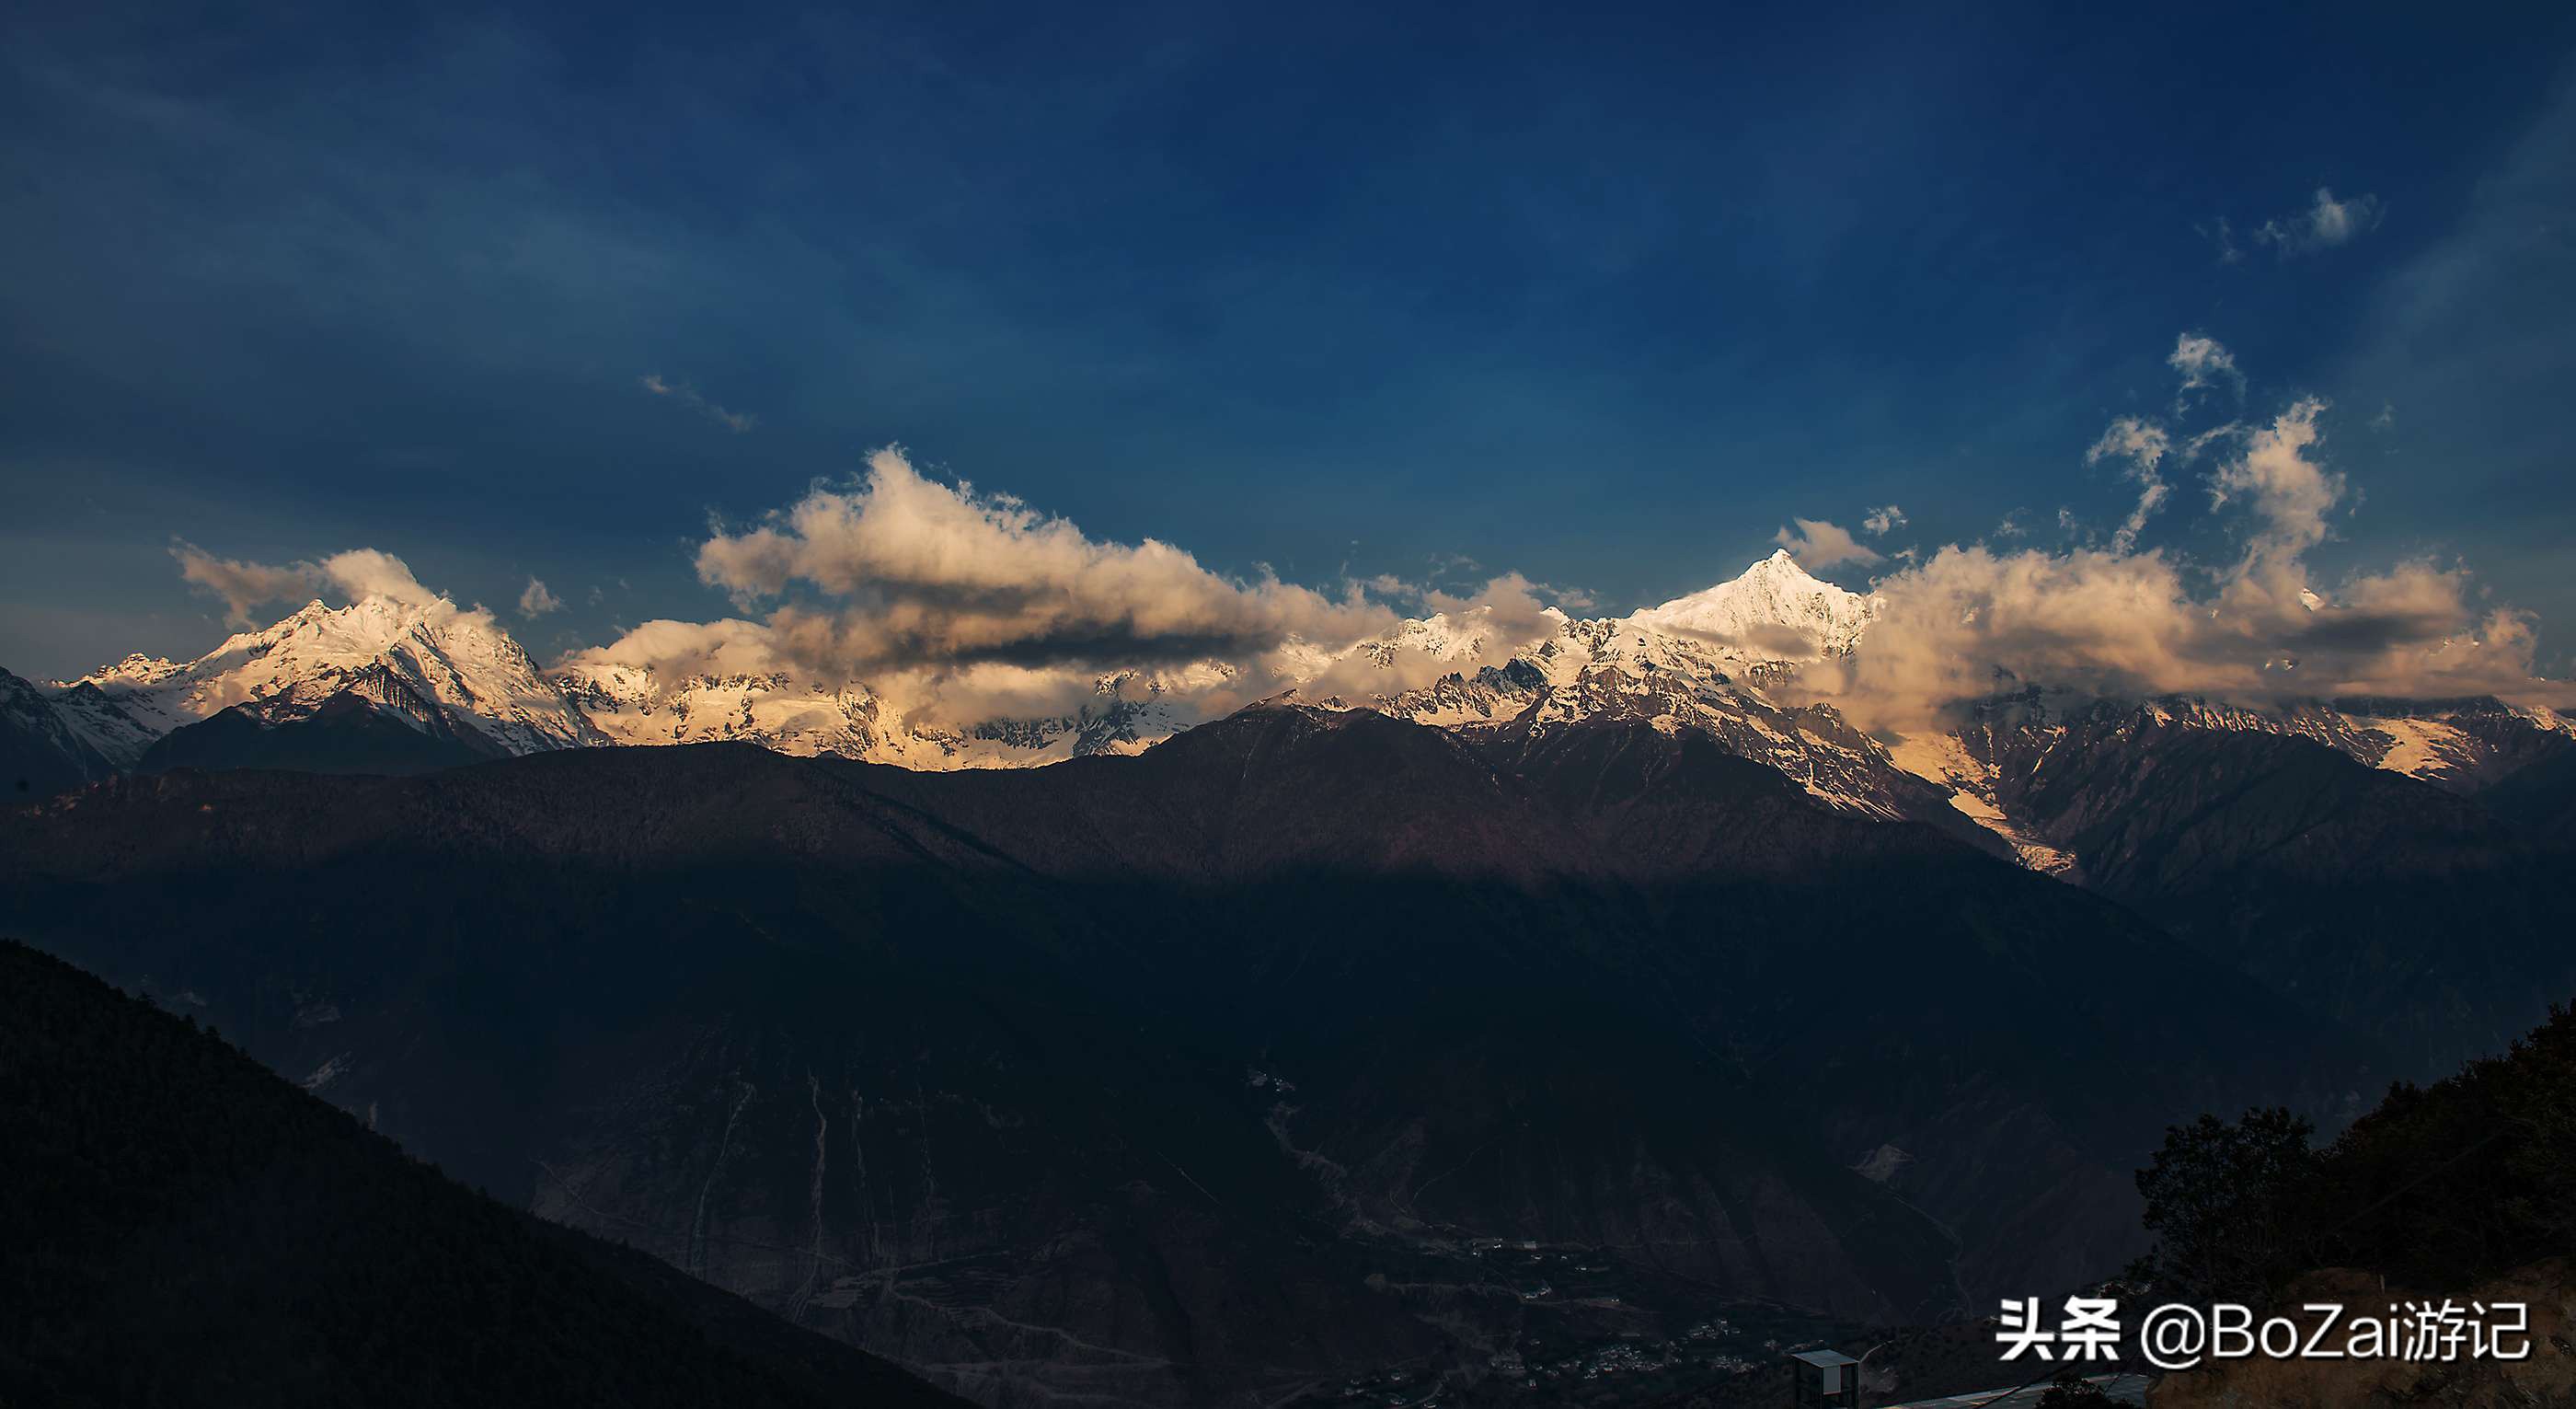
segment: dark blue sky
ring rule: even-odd
[[[1793,514],[1855,525],[1869,505],[1902,504],[1912,523],[1881,546],[1977,539],[2015,510],[2040,541],[2060,511],[2114,523],[2134,493],[2083,455],[2111,418],[2169,406],[2176,335],[2203,332],[2234,352],[2252,419],[2303,393],[2328,398],[2325,457],[2363,493],[2319,568],[2427,553],[2467,562],[2500,600],[2540,611],[2552,675],[2573,651],[2576,422],[2576,10],[2328,6],[2286,19],[2238,7],[1926,18],[1801,5],[1748,14],[1562,7],[1389,17],[1384,8],[933,7],[868,14],[568,8],[537,16],[335,5],[298,12],[20,6],[0,61],[0,267],[0,666],[50,676],[124,653],[202,651],[223,611],[179,581],[170,541],[272,562],[373,545],[461,599],[511,603],[532,573],[572,605],[520,630],[541,657],[643,617],[724,611],[689,565],[708,524],[778,508],[880,444],[1118,539],[1164,538],[1223,572],[1421,577],[1458,554],[1629,608],[1732,576]],[[2147,541],[2217,557],[2223,532],[2187,474]],[[2330,248],[2256,237],[2309,216],[2321,186],[2370,217]]]

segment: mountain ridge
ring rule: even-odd
[[[959,1402],[885,1363],[785,1324],[632,1251],[527,1217],[445,1179],[348,1114],[294,1088],[207,1030],[17,943],[0,941],[0,1100],[16,1158],[0,1160],[0,1238],[11,1250],[0,1301],[0,1399],[69,1406],[146,1402],[241,1405],[502,1403],[958,1406]]]
[[[271,1064],[547,1216],[633,1238],[667,1260],[998,1405],[1070,1390],[1199,1403],[1194,1385],[1292,1386],[1424,1355],[1467,1356],[1500,1316],[1593,1317],[1495,1292],[1479,1239],[1576,1248],[1651,1315],[1706,1315],[1708,1288],[1897,1321],[1933,1318],[1998,1286],[2070,1282],[2135,1250],[2128,1172],[2164,1121],[2253,1092],[2330,1104],[2377,1081],[2367,1046],[2293,1012],[2113,906],[1917,826],[1843,814],[1700,735],[1614,720],[1488,744],[1370,712],[1275,704],[1189,732],[1166,748],[1039,769],[936,773],[728,745],[546,752],[406,779],[186,772],[124,781],[0,816],[0,920],[101,971],[197,999]],[[1173,1278],[1188,1316],[1134,1297]]]
[[[1878,600],[1813,578],[1783,549],[1719,585],[1619,619],[1575,619],[1551,607],[1516,625],[1481,607],[1409,621],[1386,638],[1312,656],[1288,698],[1329,708],[1365,708],[1471,735],[1526,735],[1606,717],[1701,733],[1795,781],[1826,804],[1860,815],[1925,822],[2034,869],[2082,879],[2085,859],[1998,783],[1999,729],[2041,739],[2109,710],[2200,728],[2314,738],[2364,764],[2470,795],[2576,750],[2576,724],[2553,711],[2488,700],[2294,702],[2261,709],[2179,697],[2115,702],[2016,684],[1979,706],[1954,731],[1872,735],[1797,688],[1799,668],[1865,648]],[[1025,767],[1150,749],[1198,724],[1147,675],[1106,675],[1070,714],[932,726],[904,719],[864,683],[811,681],[785,672],[669,675],[584,652],[541,672],[489,613],[448,603],[369,597],[335,610],[316,600],[264,630],[240,633],[190,663],[137,656],[37,691],[12,734],[54,786],[94,779],[97,758],[130,769],[161,744],[154,766],[376,766],[407,769],[544,749],[740,740],[791,754],[840,756],[921,769]],[[411,742],[355,717],[362,702],[420,737]],[[338,728],[310,728],[335,698]]]

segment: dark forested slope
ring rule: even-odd
[[[2103,709],[2047,729],[1995,730],[1971,740],[1999,774],[2005,809],[2080,858],[2086,884],[2161,923],[2175,936],[2271,987],[2288,1004],[2377,1038],[2404,1075],[2426,1079],[2502,1046],[2545,1016],[2547,1004],[2576,992],[2576,954],[2562,940],[2576,905],[2576,876],[2553,851],[2571,811],[2563,749],[2535,748],[2538,759],[2473,800],[2296,736],[2190,727],[2145,712]]]
[[[24,946],[0,941],[0,1404],[36,1406],[135,1405],[941,1406],[958,1402],[879,1360],[785,1323],[637,1252],[547,1224],[452,1183],[338,1109],[297,1090],[210,1033]]]
[[[511,1201],[647,1248],[667,1261],[999,1405],[1079,1393],[1167,1403],[1265,1403],[1371,1365],[1487,1362],[1519,1327],[1579,1320],[1599,1334],[1679,1332],[1700,1312],[1647,1294],[1678,1285],[1876,1320],[1925,1321],[2011,1289],[2069,1285],[2139,1251],[2130,1175],[2165,1125],[2214,1104],[2334,1098],[2385,1080],[2355,1046],[2113,905],[1915,827],[1832,814],[1772,771],[1643,725],[1593,724],[1488,750],[1382,715],[1265,707],[1193,730],[1145,754],[1006,773],[928,775],[732,746],[561,752],[403,780],[189,772],[128,781],[0,816],[0,926],[219,1021],[261,1058]],[[1475,1249],[1508,1238],[1604,1281],[1585,1299],[1503,1281]]]

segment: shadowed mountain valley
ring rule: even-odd
[[[31,1406],[450,1404],[859,1406],[940,1409],[960,1402],[879,1360],[782,1322],[634,1251],[544,1223],[455,1185],[346,1114],[294,1088],[206,1031],[21,945],[0,942],[0,1248],[0,1401]]]
[[[1523,1335],[1674,1334],[1716,1305],[1760,1301],[1853,1320],[1915,1323],[2114,1268],[2139,1247],[2131,1174],[2171,1121],[2261,1098],[2345,1111],[2388,1075],[2375,1052],[2105,901],[1918,827],[1844,815],[1700,736],[1607,722],[1485,744],[1374,714],[1270,706],[1187,732],[1146,754],[1011,772],[931,774],[730,746],[549,753],[408,779],[182,772],[100,786],[0,819],[0,925],[221,1026],[260,1058],[505,1201],[613,1237],[991,1405],[1086,1393],[1166,1403],[1270,1402],[1343,1377],[1410,1365],[1471,1381]]]
[[[2503,1047],[2576,992],[2576,954],[2562,942],[2576,887],[2563,855],[2576,745],[2557,733],[2505,733],[2519,767],[2448,788],[2363,763],[2312,738],[2243,729],[2198,727],[2145,710],[2102,707],[2045,730],[1994,726],[1965,731],[1969,746],[1993,761],[2002,805],[2081,861],[2083,884],[2139,911],[2194,947],[2266,984],[2286,1002],[2375,1039],[2407,1078],[2433,1078]]]

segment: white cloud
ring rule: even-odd
[[[578,671],[645,668],[668,680],[699,674],[780,674],[814,689],[862,684],[879,698],[890,723],[944,725],[1067,714],[1095,699],[1104,681],[1151,692],[1185,716],[1210,717],[1289,688],[1359,699],[1429,684],[1444,674],[1506,663],[1514,652],[1562,628],[1561,602],[1590,600],[1507,572],[1465,592],[1383,577],[1330,595],[1263,575],[1243,581],[1212,572],[1171,544],[1103,542],[1014,498],[929,478],[891,447],[872,456],[863,480],[845,487],[821,487],[757,526],[714,532],[697,553],[701,579],[732,594],[750,614],[707,623],[651,620],[604,646],[573,652],[561,664]],[[1401,619],[1384,598],[1445,618],[1440,652],[1397,637]]]
[[[2377,197],[2365,194],[2346,201],[2338,201],[2329,188],[2319,187],[2308,209],[2290,216],[2271,218],[2253,232],[2255,242],[2273,247],[2284,257],[2338,247],[2377,226],[2384,213]]]
[[[700,578],[736,597],[741,613],[714,621],[653,620],[566,659],[568,665],[647,667],[666,675],[782,675],[823,690],[862,682],[877,693],[889,726],[1059,715],[1095,698],[1105,679],[1156,692],[1184,715],[1212,716],[1293,685],[1354,699],[1428,685],[1444,674],[1498,664],[1563,627],[1565,605],[1586,600],[1505,572],[1470,590],[1384,579],[1325,592],[1260,575],[1231,578],[1164,542],[1104,542],[1017,499],[931,478],[889,448],[854,483],[816,487],[790,507],[747,527],[713,530],[696,553]],[[1882,555],[1827,520],[1796,519],[1778,537],[1809,568],[1884,561],[1896,570],[1875,584],[1883,611],[1852,659],[1817,665],[1794,687],[1837,702],[1868,727],[1928,724],[1993,691],[1994,673],[2118,694],[2179,692],[2251,700],[2366,692],[2401,695],[2532,694],[2534,632],[2527,616],[2484,608],[2464,571],[2425,560],[2312,584],[2308,559],[2357,496],[2326,456],[2325,403],[2302,398],[2246,428],[2231,423],[2192,433],[2141,416],[2115,419],[2087,452],[2088,463],[2115,463],[2138,497],[2110,539],[2049,550],[2014,545],[2024,513],[2009,515],[1988,543]],[[183,543],[172,548],[186,578],[242,616],[258,604],[320,590],[458,612],[392,555],[365,548],[281,566],[215,558]],[[2180,469],[2213,452],[2206,504],[2240,546],[2212,564],[2138,546],[2150,515],[2174,512]],[[2223,346],[2185,336],[2173,358],[2186,383],[2242,382]],[[1438,629],[1401,636],[1395,603],[1443,617]],[[531,616],[562,604],[533,577],[519,604]],[[1905,516],[1892,504],[1864,516],[1864,532],[1893,532]]]
[[[1821,572],[1846,563],[1874,564],[1882,561],[1882,555],[1857,541],[1848,530],[1827,521],[1793,517],[1794,528],[1785,526],[1776,533],[1773,541],[1789,550],[1793,558],[1806,570]]]
[[[1425,687],[1451,673],[1473,674],[1483,667],[1506,665],[1518,652],[1559,632],[1566,621],[1566,598],[1516,573],[1505,573],[1465,596],[1430,590],[1419,594],[1422,609],[1438,615],[1454,648],[1442,653],[1403,647],[1322,655],[1301,652],[1260,662],[1260,678],[1297,686],[1306,698],[1359,700]]]
[[[1899,506],[1890,504],[1870,509],[1866,512],[1862,524],[1862,531],[1871,536],[1882,536],[1907,524],[1908,518]]]
[[[2160,466],[2172,449],[2168,432],[2157,422],[2124,416],[2116,419],[2084,457],[2089,465],[2114,456],[2127,462],[2122,476],[2140,486],[2139,497],[2111,541],[2114,552],[2131,552],[2148,519],[2162,506],[2170,492],[2170,485],[2162,478]]]
[[[377,597],[417,609],[445,603],[445,597],[422,586],[401,559],[368,547],[334,554],[319,561],[301,560],[284,565],[217,558],[181,540],[171,549],[185,580],[221,597],[226,602],[228,621],[238,627],[258,624],[253,607],[310,598],[331,590],[352,602]]]
[[[1955,721],[1955,708],[1993,693],[1997,668],[2019,679],[2125,697],[2175,693],[2258,702],[2355,694],[2433,697],[2462,694],[2528,695],[2537,684],[2532,624],[2521,614],[2475,608],[2465,574],[2419,562],[2349,580],[2321,607],[2299,586],[2281,598],[2263,578],[2233,577],[2213,600],[2193,593],[2184,564],[2159,552],[2121,553],[2089,547],[2054,553],[1951,546],[1877,584],[1882,612],[1852,659],[1816,669],[1799,684],[1870,727],[1921,728]]]
[[[519,612],[525,618],[533,619],[544,614],[560,610],[565,606],[564,602],[553,594],[541,580],[531,576],[519,599]]]
[[[2185,414],[2194,403],[2194,392],[2204,392],[2222,383],[2231,387],[2239,400],[2245,395],[2246,382],[2231,352],[2216,340],[2205,335],[2187,332],[2178,336],[2175,348],[2166,363],[2178,372],[2181,378],[2175,409],[2177,415]]]
[[[2176,693],[2253,702],[2371,693],[2420,698],[2470,694],[2536,698],[2535,630],[2528,615],[2481,606],[2467,573],[2421,560],[2354,574],[2326,593],[2309,583],[2306,555],[2329,536],[2331,515],[2350,498],[2346,478],[2321,461],[2323,401],[2298,399],[2250,432],[2209,477],[2211,511],[2243,515],[2243,549],[2231,564],[2206,569],[2158,550],[2136,551],[2134,531],[2115,535],[2111,544],[2056,551],[1952,545],[1877,582],[1881,613],[1852,659],[1811,669],[1798,688],[1834,701],[1866,726],[1906,729],[1954,722],[1957,707],[1993,693],[1997,668],[2021,679],[2122,697]],[[2183,460],[2236,427],[2220,427],[2176,448],[2164,427],[2125,417],[2113,423],[2087,457],[2124,459],[2145,488],[2165,484],[2153,471]]]
[[[449,604],[445,595],[422,586],[402,558],[370,548],[360,548],[325,557],[317,567],[323,578],[353,601],[379,598],[417,609]]]
[[[2345,496],[2345,477],[2322,467],[2310,453],[2320,439],[2316,421],[2327,405],[2318,398],[2302,398],[2248,437],[2244,453],[2220,466],[2209,481],[2213,509],[2241,500],[2259,520],[2248,541],[2240,573],[2293,571],[2300,556],[2329,537],[2328,515]]]
[[[770,631],[764,623],[728,618],[699,624],[662,618],[646,621],[607,645],[574,651],[563,660],[564,665],[596,668],[625,667],[650,670],[672,679],[701,675],[721,677],[770,675],[783,669]]]
[[[2223,264],[2238,264],[2244,259],[2244,252],[2235,240],[2231,223],[2225,216],[2219,216],[2209,225],[2195,227],[2196,231],[2211,241],[2218,251],[2219,261]]]
[[[652,395],[673,400],[702,414],[737,434],[749,431],[757,427],[758,418],[751,414],[733,412],[709,400],[692,387],[684,383],[671,383],[658,374],[646,374],[637,380]]]
[[[1353,587],[1337,599],[1265,574],[1243,582],[1207,570],[1183,549],[1149,539],[1133,546],[1099,542],[1007,495],[984,495],[922,476],[898,448],[874,453],[864,480],[849,489],[820,488],[755,529],[714,534],[696,555],[700,577],[745,603],[784,598],[766,619],[787,654],[816,668],[848,673],[912,666],[957,666],[986,661],[1025,665],[1139,666],[1241,656],[1271,649],[1289,638],[1346,642],[1390,628],[1394,615]]]
[[[182,540],[174,542],[170,551],[180,566],[183,579],[225,602],[227,624],[244,629],[258,624],[253,607],[310,598],[324,582],[319,568],[308,561],[276,566],[234,559],[219,559]]]

